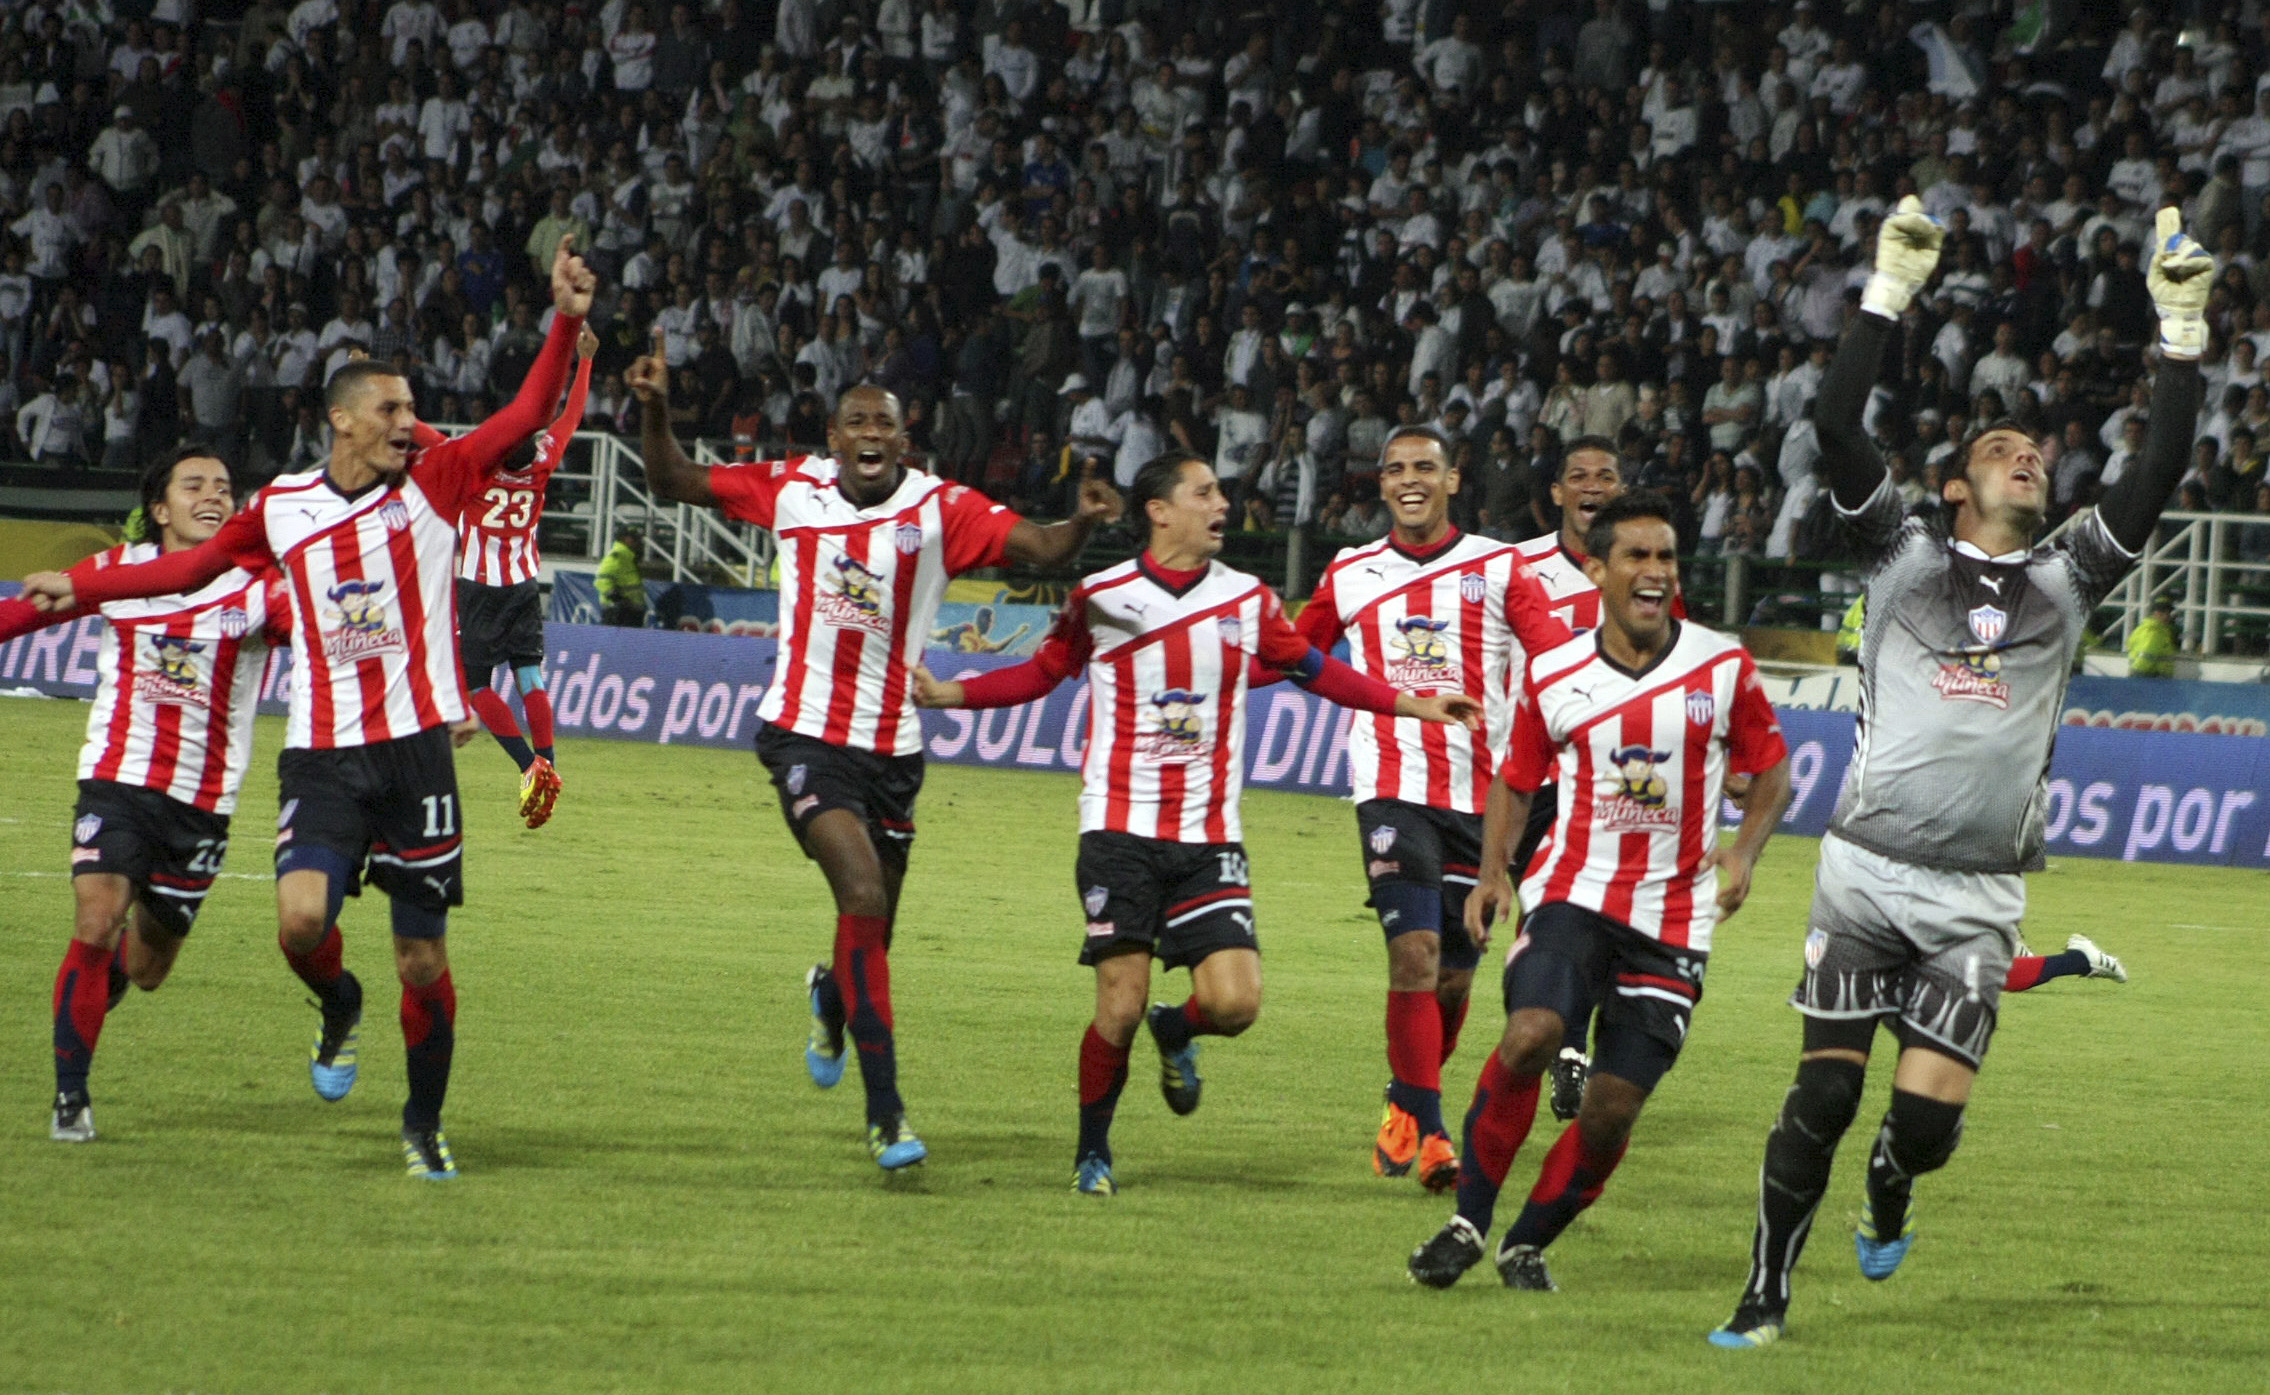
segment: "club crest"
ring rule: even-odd
[[[410,522],[409,512],[405,504],[399,499],[390,499],[379,508],[378,513],[381,521],[390,532],[399,532],[407,528]]]
[[[1699,691],[1688,694],[1685,704],[1687,719],[1692,725],[1707,726],[1711,724],[1715,716],[1715,699],[1713,693],[1706,691]]]
[[[223,636],[230,639],[240,638],[249,630],[249,617],[244,609],[234,606],[222,608],[218,613],[217,622]]]
[[[1219,630],[1223,644],[1227,648],[1242,648],[1242,621],[1232,615],[1219,621]]]
[[[895,531],[895,543],[897,550],[903,554],[912,555],[920,550],[923,542],[923,533],[919,525],[911,522],[906,522],[898,525]]]
[[[1982,604],[1969,612],[1967,617],[1970,630],[1981,643],[1992,644],[1998,641],[2006,631],[2008,618],[2006,612],[1991,605]]]
[[[1100,916],[1108,901],[1108,889],[1102,886],[1090,886],[1083,894],[1083,905],[1090,919]]]
[[[103,825],[103,819],[100,815],[89,814],[79,817],[75,822],[73,828],[74,841],[79,844],[87,844],[98,836]]]
[[[1459,592],[1463,601],[1468,604],[1479,604],[1486,598],[1487,584],[1484,576],[1479,573],[1466,573],[1459,578]]]
[[[799,795],[803,792],[807,777],[807,766],[802,763],[791,766],[785,782],[790,795]]]
[[[1804,952],[1808,968],[1817,968],[1825,955],[1828,939],[1826,931],[1818,928],[1811,930],[1806,939]]]
[[[1381,826],[1372,830],[1367,839],[1368,845],[1374,853],[1384,855],[1392,848],[1396,841],[1398,834],[1396,829],[1390,826]]]

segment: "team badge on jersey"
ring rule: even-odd
[[[1668,801],[1669,783],[1656,767],[1672,757],[1669,751],[1652,750],[1642,743],[1613,749],[1608,760],[1615,773],[1614,791],[1602,800],[1598,816],[1600,827],[1609,832],[1676,831],[1680,824],[1680,811]]]
[[[405,504],[398,498],[389,500],[381,506],[378,512],[381,521],[390,532],[401,532],[409,526],[410,519],[409,512]]]
[[[1689,694],[1685,704],[1687,718],[1690,723],[1697,726],[1709,726],[1715,717],[1715,697],[1710,691],[1697,691]]]
[[[1459,582],[1459,590],[1462,600],[1469,605],[1477,605],[1483,602],[1487,593],[1487,583],[1485,577],[1477,572],[1469,572],[1461,575]]]
[[[1108,902],[1108,889],[1102,886],[1090,886],[1083,894],[1083,904],[1088,916],[1091,920],[1100,915]]]
[[[1224,647],[1235,649],[1242,648],[1242,623],[1235,615],[1220,619],[1218,627]]]
[[[217,615],[218,626],[224,637],[232,639],[242,638],[249,630],[249,615],[242,607],[228,606],[220,610]]]
[[[801,763],[791,766],[785,781],[788,792],[792,795],[800,795],[803,791],[807,777],[807,766]]]
[[[2004,611],[1991,605],[1982,604],[1969,612],[1967,618],[1971,632],[1983,644],[1994,644],[2006,632],[2008,617]]]
[[[817,604],[821,617],[831,624],[882,633],[887,630],[882,601],[882,575],[849,556],[837,556],[817,598]]]
[[[1395,827],[1383,825],[1372,830],[1368,837],[1368,845],[1374,853],[1384,855],[1392,848],[1398,837]]]
[[[98,836],[104,823],[101,815],[89,814],[79,817],[75,822],[73,828],[73,841],[81,845],[90,843]]]
[[[1818,968],[1825,954],[1828,943],[1828,936],[1826,930],[1815,928],[1810,931],[1805,942],[1804,953],[1808,968]]]
[[[1186,760],[1205,754],[1207,744],[1201,707],[1208,695],[1190,690],[1175,688],[1153,694],[1149,700],[1150,712],[1157,726],[1138,737],[1138,753],[1152,758]]]
[[[903,522],[895,528],[894,538],[897,549],[902,554],[911,555],[920,551],[924,539],[921,527],[913,522]]]
[[[334,665],[348,664],[407,649],[401,633],[388,625],[384,600],[384,582],[376,580],[350,580],[327,588],[326,595],[335,609],[325,643],[326,658]]]

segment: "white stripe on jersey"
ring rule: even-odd
[[[232,814],[249,760],[259,684],[269,651],[262,632],[269,622],[266,583],[234,567],[195,593],[108,602],[99,607],[104,620],[97,657],[98,682],[76,776],[150,788],[182,803],[223,815]],[[150,561],[161,554],[158,545],[140,542],[105,552],[98,565],[113,566]]]
[[[1598,627],[1600,620],[1599,590],[1584,573],[1581,560],[1564,549],[1558,531],[1516,544],[1516,550],[1531,568],[1546,592],[1553,614],[1579,636]],[[1523,670],[1527,656],[1516,656],[1516,681]]]
[[[1353,801],[1386,798],[1468,814],[1482,813],[1488,786],[1510,729],[1512,683],[1508,666],[1520,650],[1506,601],[1525,565],[1513,547],[1467,534],[1432,556],[1417,559],[1385,540],[1340,552],[1327,569],[1310,604],[1332,605],[1353,668],[1400,691],[1422,695],[1463,692],[1484,701],[1484,732],[1472,734],[1461,727],[1373,713],[1351,714],[1349,754]]]
[[[1738,641],[1693,624],[1680,624],[1676,642],[1649,669],[1634,677],[1603,657],[1596,635],[1586,635],[1532,660],[1526,685],[1547,741],[1553,746],[1560,814],[1520,887],[1524,910],[1560,900],[1590,909],[1665,943],[1707,953],[1717,914],[1714,874],[1701,861],[1716,841],[1717,813],[1727,765],[1727,738],[1748,656]]]
[[[464,720],[466,704],[456,645],[456,525],[436,511],[415,479],[374,487],[352,498],[339,494],[321,469],[278,478],[252,501],[271,550],[285,570],[292,590],[296,669],[290,695],[287,747],[324,749],[373,743]]]
[[[1259,580],[1212,561],[1206,574],[1180,595],[1157,583],[1133,560],[1083,579],[1076,594],[1093,647],[1089,658],[1090,718],[1080,802],[1080,832],[1110,830],[1173,842],[1216,843],[1241,841],[1239,806],[1243,781],[1248,657],[1258,652],[1266,610],[1274,611],[1274,598]]]

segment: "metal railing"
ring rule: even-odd
[[[2205,656],[2236,652],[2261,652],[2270,639],[2270,560],[2245,561],[2241,544],[2250,544],[2257,555],[2270,556],[2270,516],[2185,512],[2164,514],[2134,569],[2112,590],[2096,614],[2107,643],[2120,644],[2149,613],[2152,601],[2164,597],[2173,603],[2183,650]]]

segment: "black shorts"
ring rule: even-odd
[[[543,602],[537,581],[531,580],[507,586],[492,586],[459,578],[456,585],[460,661],[470,688],[489,687],[496,667],[502,662],[514,667],[539,666],[544,658]]]
[[[1515,850],[1509,870],[1513,882],[1517,887],[1524,878],[1537,851],[1557,821],[1558,805],[1556,784],[1547,783],[1534,793],[1528,819]]]
[[[110,781],[81,779],[75,812],[71,875],[108,874],[126,877],[133,885],[139,901],[161,928],[176,936],[187,935],[222,864],[228,845],[229,818],[176,800],[154,789]]]
[[[1088,966],[1135,949],[1148,952],[1168,968],[1192,967],[1220,949],[1257,949],[1246,853],[1241,843],[1197,844],[1174,842],[1111,831],[1082,832],[1075,875],[1087,923],[1079,962]]]
[[[1570,1022],[1596,1021],[1592,1068],[1650,1090],[1673,1065],[1685,1041],[1693,1010],[1701,995],[1708,955],[1666,945],[1600,914],[1566,902],[1550,902],[1528,915],[1503,975],[1506,1011],[1547,1007]]]
[[[1367,903],[1377,911],[1387,939],[1421,929],[1440,934],[1440,967],[1453,970],[1472,970],[1479,962],[1480,950],[1467,935],[1463,922],[1464,905],[1477,880],[1482,818],[1394,799],[1372,799],[1355,806],[1370,897]]]
[[[367,867],[367,882],[388,895],[434,913],[462,904],[461,822],[450,730],[437,726],[411,736],[359,746],[324,749],[286,748],[279,756],[279,809],[276,869],[279,875],[317,865],[305,860],[308,852],[321,848],[342,857],[356,873]],[[360,894],[351,880],[347,894]]]
[[[809,857],[806,834],[812,820],[831,809],[848,810],[865,823],[879,858],[891,869],[904,874],[915,835],[915,805],[925,776],[923,755],[892,756],[836,745],[766,723],[759,723],[755,737],[755,754],[770,774],[788,824]]]

